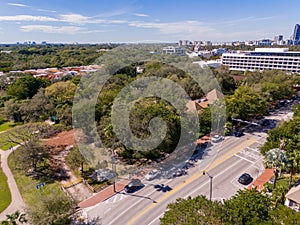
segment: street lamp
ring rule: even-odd
[[[203,175],[207,174],[210,179],[210,202],[212,199],[212,183],[213,177],[209,174],[207,172],[203,171]]]
[[[116,159],[114,155],[113,155],[111,159],[112,161],[112,169],[116,174]],[[113,177],[113,186],[114,194],[116,192],[115,177]]]

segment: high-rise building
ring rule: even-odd
[[[300,25],[298,24],[296,24],[294,30],[294,32],[292,38],[293,44],[296,45],[300,44]]]
[[[280,42],[281,41],[283,41],[283,35],[277,35],[276,37],[275,35],[274,42],[276,42],[276,44]]]

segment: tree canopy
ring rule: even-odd
[[[266,113],[267,109],[267,105],[265,99],[258,94],[251,88],[247,86],[240,86],[235,90],[234,94],[225,98],[226,102],[226,105],[229,112],[233,118],[238,118],[244,120],[246,120],[258,115],[263,115]]]
[[[204,196],[198,196],[194,198],[181,199],[177,199],[175,203],[169,204],[164,215],[160,220],[162,225],[172,225],[209,224],[213,225],[218,224],[234,224],[241,225],[264,224],[274,224],[278,225],[283,224],[297,224],[294,222],[300,219],[300,214],[283,205],[274,206],[270,198],[254,190],[240,190],[237,194],[228,200],[225,200],[224,205],[216,201],[210,201]]]
[[[20,100],[21,99],[32,98],[38,91],[41,87],[44,87],[45,88],[49,83],[50,82],[46,80],[41,78],[36,78],[32,76],[23,76],[25,77],[21,77],[15,81],[15,82],[8,86],[7,95],[11,95]]]

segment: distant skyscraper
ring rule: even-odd
[[[274,40],[276,43],[279,42],[283,40],[283,35],[278,35],[276,36],[275,36]]]
[[[294,45],[296,45],[300,44],[300,25],[298,24],[295,25],[293,36],[292,39]]]

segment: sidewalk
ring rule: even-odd
[[[8,150],[6,151],[0,150],[1,158],[1,165],[3,173],[5,174],[7,178],[7,182],[11,193],[12,201],[11,199],[11,204],[1,213],[0,214],[0,221],[6,219],[6,214],[11,214],[18,210],[22,212],[25,206],[25,204],[21,195],[18,188],[13,175],[8,165],[8,164],[7,160],[9,156],[15,149],[19,147],[20,146],[16,146],[11,149],[13,150]]]
[[[264,187],[263,186],[264,184],[268,182],[273,175],[274,174],[273,169],[265,169],[265,170],[261,175],[261,176],[256,179],[252,184],[253,185],[251,185],[247,188],[250,189],[250,190],[254,188],[258,191],[262,191]]]
[[[116,183],[116,192],[114,192],[113,184],[103,190],[97,193],[91,197],[79,203],[78,206],[81,208],[87,208],[95,205],[99,203],[104,201],[113,196],[118,192],[122,191],[127,183],[128,183],[128,181],[124,181],[122,182]]]

